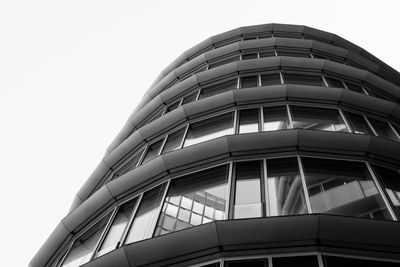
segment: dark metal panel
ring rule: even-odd
[[[176,84],[172,87],[160,93],[160,95],[164,101],[165,102],[175,98],[189,89],[194,87],[198,84],[197,75],[198,74],[195,74],[184,80]]]
[[[290,24],[280,24],[274,23],[273,22],[272,27],[273,32],[294,32],[301,33],[305,30],[304,29],[305,26]]]
[[[206,53],[204,53],[197,56],[193,59],[175,69],[175,73],[177,77],[181,76],[181,75],[191,71],[193,68],[206,62]]]
[[[311,40],[312,44],[311,47],[313,50],[322,51],[326,53],[341,57],[345,57],[349,52],[347,49],[340,47],[335,46],[316,40]]]
[[[238,64],[238,71],[245,72],[250,70],[254,72],[262,71],[263,70],[267,70],[271,69],[278,70],[278,68],[281,64],[281,57],[271,57],[267,58],[264,58],[252,60],[241,61],[237,62]]]
[[[372,136],[371,137],[371,141],[368,148],[369,157],[375,161],[376,162],[387,162],[392,164],[396,166],[399,166],[400,160],[400,143],[388,139]]]
[[[294,69],[303,70],[307,71],[308,69],[320,71],[322,70],[325,63],[325,61],[323,60],[319,60],[308,58],[301,58],[289,57],[281,56],[281,65],[282,69]]]
[[[234,101],[233,95],[236,90],[232,90],[234,91],[229,91],[210,97],[199,100],[195,102],[190,103],[182,107],[188,119],[192,119],[207,114],[214,113],[219,110],[225,109],[229,107],[234,107],[235,102]]]
[[[368,72],[351,66],[343,65],[343,64],[327,60],[324,60],[324,68],[326,71],[330,71],[336,73],[355,79],[363,80],[367,74]]]
[[[232,75],[234,75],[238,70],[238,62],[233,62],[210,70],[199,73],[196,74],[198,80],[200,84],[210,80],[221,78],[225,76]]]
[[[216,43],[221,42],[228,39],[238,36],[238,37],[241,36],[241,32],[240,28],[235,28],[237,29],[230,30],[226,32],[210,37],[211,43],[215,45]]]
[[[249,88],[236,90],[233,91],[234,95],[234,100],[237,105],[243,105],[251,103],[251,104],[262,103],[266,103],[282,101],[286,101],[287,97],[287,85],[275,85],[271,86],[265,86],[253,88]]]
[[[302,48],[310,48],[312,44],[313,41],[311,40],[298,39],[275,37],[277,38],[274,38],[276,42],[276,46],[281,47]]]
[[[124,249],[117,249],[106,254],[89,262],[89,263],[83,265],[81,266],[88,267],[129,267],[131,266],[128,261],[128,259],[125,253]]]
[[[275,44],[275,40],[279,38],[263,38],[265,39],[251,40],[250,40],[238,42],[239,47],[238,51],[243,50],[248,50],[252,49],[256,50],[261,50],[264,48],[274,48]]]
[[[249,26],[241,27],[240,29],[242,34],[250,34],[262,32],[271,32],[272,30],[272,24],[263,24],[259,25]]]
[[[239,47],[241,42],[237,42],[224,46],[218,48],[207,52],[205,55],[206,60],[209,60],[226,55],[231,53],[238,52],[239,52]]]
[[[209,38],[196,45],[191,48],[190,48],[184,52],[185,58],[185,60],[188,60],[190,58],[191,58],[200,51],[205,50],[210,47],[212,46],[212,42],[211,38]]]
[[[318,37],[328,41],[332,41],[334,37],[335,36],[331,33],[313,28],[306,26],[304,26],[304,28],[303,33],[306,34]]]
[[[345,89],[335,88],[331,88],[312,86],[300,85],[289,84],[287,87],[287,96],[290,101],[300,101],[310,103],[315,103],[320,104],[324,103],[337,105],[340,102],[342,94]]]
[[[139,124],[145,119],[153,112],[159,108],[163,106],[163,101],[160,95],[156,95],[156,96],[152,98],[148,103],[139,110],[131,115],[128,120],[128,122],[135,126]]]

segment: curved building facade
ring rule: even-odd
[[[400,74],[361,48],[333,34],[303,26],[275,24],[268,24],[240,28],[211,37],[185,52],[163,71],[146,93],[122,130],[109,147],[103,159],[76,196],[69,213],[59,224],[31,262],[30,266],[217,266],[267,266],[271,267],[304,266],[334,267],[339,266],[400,266],[400,90]]]

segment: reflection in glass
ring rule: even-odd
[[[272,49],[268,49],[270,50],[263,50],[259,52],[259,57],[262,58],[267,57],[271,57],[275,56],[275,51]]]
[[[243,218],[262,217],[261,182],[261,161],[249,161],[247,162],[242,162],[236,163],[236,183],[235,190],[234,213],[234,218]]]
[[[329,256],[323,255],[323,259],[324,265],[326,267],[399,267],[400,263],[398,262],[389,262],[374,260],[361,259],[353,258],[348,258],[333,256]]]
[[[259,117],[258,113],[259,109],[248,109],[244,110],[240,110],[239,113],[239,133],[245,133],[258,132],[259,130]]]
[[[233,123],[234,113],[230,112],[224,114],[207,119],[194,123],[190,123],[188,131],[184,144],[184,148],[185,147],[202,142],[220,137],[226,135],[233,134]]]
[[[325,86],[321,75],[320,74],[302,73],[285,73],[284,71],[283,75],[284,83],[287,84],[307,85],[316,86]]]
[[[130,243],[142,240],[151,237],[152,233],[152,223],[156,220],[158,213],[158,209],[161,204],[163,194],[165,187],[165,183],[144,193],[141,201],[132,224],[128,233],[125,243]]]
[[[224,262],[224,266],[227,267],[268,267],[268,260],[266,259],[247,259],[249,260],[244,260],[226,261]]]
[[[395,141],[399,141],[395,133],[392,129],[387,122],[380,121],[375,119],[368,118],[368,119],[372,126],[375,130],[378,135],[379,136],[387,138]]]
[[[237,79],[231,79],[231,80],[220,82],[217,83],[212,85],[207,86],[201,89],[201,92],[199,98],[200,99],[206,98],[212,96],[225,92],[232,90],[235,90],[237,87]]]
[[[273,265],[275,267],[292,267],[296,266],[313,267],[319,267],[317,256],[295,256],[293,257],[280,257],[274,258],[272,259]]]
[[[300,106],[290,106],[293,122],[293,127],[297,128],[328,131],[332,131],[349,132],[338,110],[336,109],[323,108]]]
[[[306,182],[310,198],[311,205],[313,213],[326,213],[351,216],[391,220],[391,217],[379,192],[365,164],[361,162],[355,162],[303,157],[302,160],[304,168]]]
[[[258,76],[256,75],[254,76],[249,76],[241,77],[240,79],[241,83],[241,88],[245,88],[256,87],[258,86]]]
[[[143,160],[141,164],[142,164],[150,160],[159,155],[160,150],[163,143],[164,139],[162,139],[158,141],[150,145],[149,145]]]
[[[242,54],[242,60],[255,59],[259,58],[258,57],[257,53],[245,53],[247,54]]]
[[[122,163],[123,165],[120,169],[115,172],[112,178],[113,179],[114,179],[136,168],[142,155],[144,150],[142,148],[142,150],[135,154],[128,162],[124,163]]]
[[[301,50],[289,49],[277,48],[276,51],[278,56],[298,57],[306,58],[310,58],[310,53],[309,51]]]
[[[330,87],[345,88],[343,82],[339,79],[335,77],[329,75],[325,75],[326,81],[327,79],[328,84]]]
[[[108,215],[102,219],[77,239],[76,239],[63,262],[61,266],[66,267],[74,267],[82,265],[90,261],[92,253],[94,252],[95,248],[108,221],[111,215]]]
[[[190,103],[196,100],[198,93],[198,91],[196,91],[191,94],[184,97],[181,104],[182,105],[189,103]]]
[[[226,165],[221,166],[191,174],[181,178],[171,180],[171,185],[164,203],[161,214],[158,221],[155,236],[187,228],[216,220],[220,220],[225,218],[227,179],[227,175],[228,169]]]
[[[279,73],[266,73],[261,75],[261,84],[262,86],[279,85],[281,84],[281,80],[280,75]]]
[[[180,103],[180,101],[177,101],[169,105],[166,109],[165,114],[166,114],[175,109],[179,107]]]
[[[374,166],[374,168],[375,172],[380,179],[380,180],[383,184],[383,186],[392,203],[396,208],[399,214],[400,214],[400,174],[398,170],[395,170],[378,166]]]
[[[136,203],[138,199],[133,199],[119,207],[118,211],[108,231],[106,236],[103,241],[96,255],[98,257],[107,253],[117,248],[123,233],[129,221],[130,216],[131,216]]]
[[[302,183],[298,168],[297,158],[291,157],[285,158],[271,159],[267,160],[267,171],[268,193],[269,215],[272,216],[291,215],[296,214],[303,214],[308,213]]]
[[[164,153],[175,150],[180,148],[184,134],[185,130],[185,128],[182,128],[168,135],[165,145],[164,145],[162,153]]]
[[[351,82],[349,81],[345,81],[345,83],[347,87],[349,90],[364,94],[365,94],[365,93],[360,83]]]
[[[289,121],[286,106],[273,106],[271,107],[263,107],[263,131],[272,131],[276,130],[287,129],[289,126]]]
[[[348,112],[346,112],[346,114],[352,127],[354,131],[354,133],[361,134],[367,134],[372,135],[372,133],[368,125],[363,116],[356,114]]]

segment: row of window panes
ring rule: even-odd
[[[217,220],[291,215],[313,213],[324,213],[375,219],[394,220],[400,211],[400,171],[380,166],[371,165],[367,162],[297,156],[289,157],[232,162],[171,179],[143,193],[120,205],[74,240],[61,265],[70,267],[79,266],[95,258],[105,254],[123,245]]]
[[[384,259],[372,258],[363,258],[351,256],[352,257],[346,257],[346,255],[324,254],[317,253],[313,255],[308,254],[279,256],[261,257],[247,259],[243,258],[239,259],[223,259],[202,265],[196,265],[192,267],[204,267],[300,267],[355,267],[359,266],[368,267],[400,267],[400,261],[389,261]]]
[[[304,129],[341,132],[350,132],[360,134],[366,134],[379,136],[395,141],[400,141],[399,128],[390,123],[350,112],[345,112],[340,109],[292,105],[280,105],[259,108],[243,109],[225,113],[195,122],[189,124],[148,145],[145,149],[142,149],[128,158],[126,161],[116,168],[111,179],[113,179],[129,171],[161,154],[223,136],[233,134],[239,134],[266,131],[271,131],[295,128]]]
[[[375,88],[371,85],[361,84],[361,81],[353,81],[330,74],[326,74],[307,72],[293,72],[285,71],[281,72],[277,71],[266,73],[242,76],[235,78],[226,79],[214,82],[208,85],[202,86],[200,92],[197,90],[171,103],[164,109],[159,110],[149,117],[138,126],[140,127],[185,104],[201,99],[209,97],[225,92],[236,89],[285,84],[291,84],[317,86],[342,88],[357,92],[359,93],[390,100],[390,98],[378,92],[379,89]]]

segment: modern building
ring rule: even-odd
[[[103,159],[78,193],[69,213],[60,223],[30,263],[33,267],[52,266],[208,266],[271,266],[275,267],[298,266],[318,267],[375,266],[400,266],[400,101],[400,74],[365,50],[336,35],[304,26],[273,24],[266,24],[235,29],[212,37],[185,52],[163,71],[153,84],[122,130],[109,147]]]

